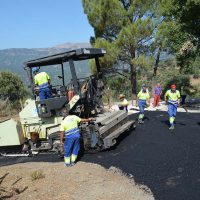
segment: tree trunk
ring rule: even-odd
[[[131,61],[133,59],[135,59],[135,50],[133,47],[130,51],[131,55],[130,61],[129,63],[130,63],[131,79],[131,88],[132,96],[132,100],[135,99],[136,99],[137,91],[137,77],[136,70],[136,66],[134,66],[134,65]]]
[[[154,68],[154,72],[153,76],[156,76],[157,74],[158,65],[160,60],[160,52],[161,50],[159,46],[158,51],[158,53],[157,54]]]
[[[132,63],[131,65],[131,87],[133,88],[131,88],[133,99],[137,98],[136,97],[137,89],[136,91],[137,86],[137,82],[136,77],[137,79],[136,69],[134,65]]]
[[[133,47],[130,52],[131,53],[130,63],[129,61],[131,74],[130,80],[131,78],[130,82],[131,80],[131,90],[132,98],[131,96],[132,102],[132,106],[133,104],[133,100],[136,99],[137,91],[137,77],[136,70],[136,66],[134,66],[134,65],[131,61],[133,59],[135,59],[135,50]]]

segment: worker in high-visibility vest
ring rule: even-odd
[[[78,126],[79,123],[82,122],[89,122],[93,120],[92,118],[85,119],[83,118],[79,118],[78,116],[72,115],[67,115],[69,114],[67,109],[64,109],[63,112],[64,120],[61,122],[60,133],[61,131],[60,138],[62,146],[64,143],[64,165],[67,166],[72,166],[75,164],[80,148],[80,132]]]
[[[174,84],[172,84],[171,87],[171,89],[166,92],[164,98],[165,96],[165,101],[168,105],[168,110],[170,126],[169,129],[172,130],[174,129],[174,123],[177,111],[177,108],[180,103],[180,92],[176,89],[176,85]]]
[[[136,106],[139,106],[139,112],[140,110],[139,115],[138,122],[139,124],[143,124],[144,122],[144,111],[145,107],[149,107],[150,105],[150,97],[149,93],[145,84],[143,84],[141,90],[138,94],[136,100]]]
[[[125,95],[124,94],[120,94],[119,96],[120,102],[118,106],[120,110],[126,110],[124,111],[128,112],[128,107],[129,103],[128,102],[125,98]]]
[[[32,67],[32,72],[33,72],[35,76],[34,77],[34,82],[36,87],[39,87],[39,96],[40,100],[42,100],[47,99],[52,97],[50,87],[50,79],[49,75],[45,72],[39,72],[39,67],[34,67],[33,69]]]

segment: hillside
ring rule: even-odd
[[[26,72],[23,68],[23,64],[25,61],[41,57],[50,55],[67,51],[71,49],[81,48],[85,47],[89,47],[91,45],[88,43],[63,43],[65,44],[56,45],[55,47],[47,48],[37,48],[33,49],[21,48],[16,48],[10,49],[0,50],[0,71],[10,71],[19,75],[25,83],[28,83]],[[88,76],[90,73],[87,60],[82,62],[78,63],[75,64],[77,71],[77,73],[78,77],[83,77]],[[44,70],[48,72],[52,78],[52,80],[56,80],[56,76],[61,74],[59,74],[61,70],[59,68],[52,66],[51,68],[49,67],[45,67]],[[66,81],[70,79],[70,75],[69,70],[67,65],[65,65],[65,67]]]

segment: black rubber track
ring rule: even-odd
[[[132,175],[137,183],[147,185],[152,191],[156,199],[161,200],[200,200],[200,114],[182,113],[178,113],[174,131],[168,131],[168,117],[166,112],[146,112],[147,119],[145,120],[145,124],[137,126],[136,130],[130,133],[126,133],[118,140],[118,144],[110,150],[95,154],[85,154],[80,159],[87,162],[92,162],[100,164],[107,168],[114,166],[119,168],[124,172]],[[15,163],[35,161],[56,162],[61,160],[55,155],[44,154],[31,158],[6,158],[0,157],[0,166],[13,164]],[[136,118],[136,115],[132,115],[131,118]]]

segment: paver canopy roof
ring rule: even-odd
[[[24,63],[25,67],[27,67],[31,68],[37,66],[43,66],[60,64],[66,62],[70,60],[76,61],[90,59],[98,57],[102,57],[107,52],[103,49],[99,48],[81,48],[79,49],[71,50],[67,52],[56,54],[49,56],[44,57],[28,61]]]

